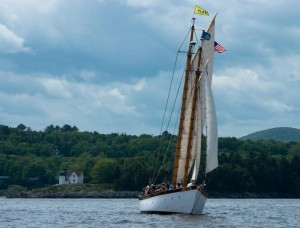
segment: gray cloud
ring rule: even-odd
[[[63,0],[47,0],[40,2],[32,0],[20,1],[14,0],[8,1],[0,0],[0,77],[2,81],[0,85],[0,113],[1,123],[13,126],[23,123],[35,129],[42,130],[49,124],[62,125],[66,123],[78,126],[80,130],[107,132],[127,132],[133,134],[149,133],[154,135],[159,133],[170,78],[177,50],[189,27],[195,3],[190,1],[168,0],[163,2],[156,0],[109,0],[71,1]],[[230,0],[201,2],[201,6],[210,12],[211,17],[196,16],[196,23],[198,38],[202,28],[206,28],[214,12],[218,12],[216,27],[216,40],[229,51],[215,56],[213,87],[218,112],[220,136],[241,136],[255,131],[278,126],[300,127],[298,121],[299,111],[298,90],[300,77],[298,45],[300,31],[298,11],[300,2],[295,0],[278,0],[271,2],[264,0]]]
[[[24,39],[16,34],[5,26],[5,25],[0,24],[0,52],[4,53],[8,53],[10,54],[26,52],[29,53],[31,52],[31,48],[29,47],[25,47],[24,44]]]

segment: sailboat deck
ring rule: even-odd
[[[188,187],[179,188],[171,190],[167,190],[154,192],[150,194],[145,195],[141,195],[139,196],[139,200],[142,200],[157,196],[162,195],[163,195],[179,192],[184,191],[188,191],[193,189],[197,189],[197,188],[202,192],[200,193],[205,194],[203,187],[204,186],[195,185],[194,186]]]

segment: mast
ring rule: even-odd
[[[188,79],[191,66],[192,56],[192,49],[194,45],[192,41],[193,41],[194,32],[195,30],[194,26],[195,18],[193,18],[191,30],[190,41],[189,47],[187,55],[187,59],[185,75],[184,89],[182,99],[181,110],[178,134],[176,146],[176,150],[173,175],[172,182],[172,183],[175,187],[176,183],[178,170],[180,154],[181,143],[183,127],[185,113],[186,111],[187,96],[188,86]],[[185,177],[183,181],[186,182],[182,184],[186,184],[187,180],[187,173],[183,176]],[[188,144],[190,145],[190,141]],[[190,154],[190,152],[187,153]]]
[[[188,138],[187,152],[185,164],[185,170],[183,180],[183,185],[186,186],[188,181],[189,162],[191,153],[192,145],[192,141],[193,133],[195,126],[195,117],[196,119],[195,113],[197,108],[198,94],[198,83],[200,76],[201,73],[199,67],[200,69],[201,57],[202,49],[201,46],[198,52],[197,52],[199,56],[197,64],[197,68],[196,73],[195,71],[196,76],[194,80],[193,97],[192,109],[192,113],[190,119],[189,135]]]

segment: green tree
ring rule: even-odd
[[[92,181],[92,182],[97,183],[102,183],[100,184],[107,183],[114,183],[114,181],[118,178],[120,173],[119,171],[119,167],[117,162],[115,159],[103,158],[98,158],[97,162],[91,170],[90,173]]]

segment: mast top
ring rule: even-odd
[[[194,26],[195,21],[195,17],[193,17],[192,20],[192,26]]]

